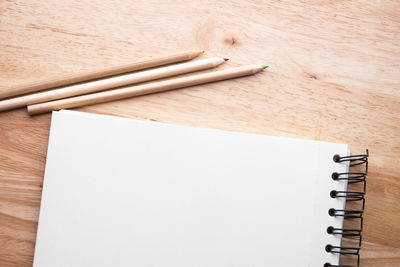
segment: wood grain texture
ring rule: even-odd
[[[78,109],[84,111],[179,124],[255,133],[348,143],[354,153],[360,153],[367,147],[371,153],[361,266],[373,266],[392,267],[400,265],[400,18],[400,1],[376,1],[359,0],[279,1],[188,1],[184,3],[180,1],[91,1],[87,0],[55,1],[46,0],[14,1],[0,1],[0,90],[22,83],[77,72],[90,70],[96,67],[123,64],[165,51],[171,53],[197,48],[207,50],[206,56],[227,56],[231,61],[218,69],[247,64],[268,64],[269,70],[254,76],[92,106]],[[50,114],[30,118],[23,109],[0,114],[0,266],[31,266],[34,248],[50,120]]]

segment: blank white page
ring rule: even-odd
[[[326,262],[338,264],[338,256],[325,252],[325,244],[340,245],[340,238],[327,234],[326,229],[330,225],[341,228],[342,220],[328,216],[328,208],[344,208],[344,200],[330,198],[329,193],[333,189],[344,190],[347,183],[332,181],[331,172],[346,172],[347,165],[332,161],[333,154],[348,155],[347,145],[214,130],[165,124],[69,111],[53,112],[34,261],[34,267],[81,266],[193,267],[227,267],[304,266],[321,267]]]

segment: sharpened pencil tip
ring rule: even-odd
[[[230,59],[228,58],[224,58],[223,57],[224,61],[228,61]]]
[[[265,69],[269,67],[268,65],[261,65],[262,68]]]

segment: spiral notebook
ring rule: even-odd
[[[34,260],[35,267],[78,266],[196,267],[227,267],[304,266],[317,267],[338,265],[341,254],[353,254],[357,262],[360,247],[341,247],[341,238],[349,233],[361,239],[361,232],[343,230],[343,219],[362,219],[365,192],[354,192],[346,188],[353,183],[365,183],[365,173],[354,174],[349,166],[367,164],[367,155],[350,156],[348,145],[197,128],[69,111],[53,112]],[[357,210],[346,209],[346,201],[359,201],[362,206]]]

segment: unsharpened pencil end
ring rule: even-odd
[[[269,67],[268,65],[261,65],[262,69],[265,69]]]
[[[223,57],[224,61],[228,61],[230,59],[228,58],[224,58]]]

